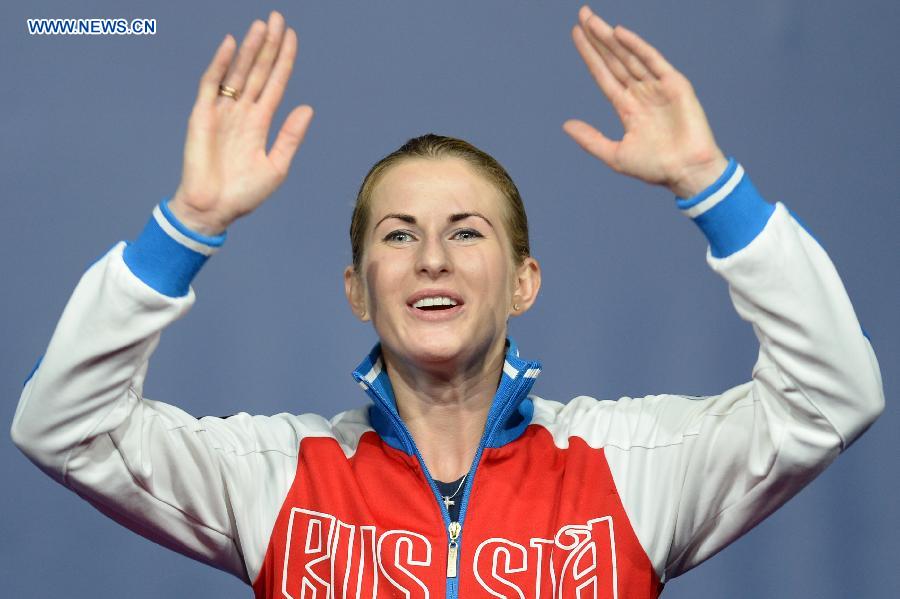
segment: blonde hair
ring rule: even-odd
[[[350,236],[354,271],[359,273],[365,246],[365,235],[369,220],[372,193],[379,181],[390,168],[407,159],[417,158],[434,159],[454,157],[464,160],[496,187],[507,201],[503,220],[509,233],[512,254],[519,265],[530,253],[527,217],[519,191],[507,172],[496,159],[468,142],[461,139],[429,133],[409,140],[400,147],[377,162],[370,170],[364,179],[358,193],[350,225]]]

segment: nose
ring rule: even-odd
[[[416,269],[417,273],[425,274],[431,278],[436,278],[448,273],[452,270],[451,265],[451,259],[442,239],[438,236],[429,236],[419,244],[416,259]]]

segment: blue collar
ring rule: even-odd
[[[511,338],[507,338],[507,350],[501,378],[489,412],[481,445],[488,447],[499,447],[517,439],[524,431],[532,419],[533,405],[528,395],[541,369],[541,363],[534,361],[525,361],[519,357],[517,346]],[[387,444],[410,455],[417,455],[417,451],[409,432],[399,415],[391,383],[383,364],[379,342],[353,373],[353,377],[367,393],[374,403],[369,410],[369,419],[374,429]]]

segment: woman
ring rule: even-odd
[[[541,366],[521,358],[507,335],[507,319],[531,308],[541,285],[540,267],[530,255],[524,211],[514,184],[495,160],[463,141],[435,136],[416,138],[374,166],[362,184],[351,226],[353,263],[345,272],[345,293],[356,316],[374,325],[380,341],[354,374],[374,404],[327,419],[312,414],[195,419],[177,408],[141,397],[148,362],[163,328],[185,313],[195,300],[189,281],[222,243],[230,223],[256,209],[282,182],[313,115],[309,106],[292,110],[267,155],[266,134],[291,72],[297,39],[277,12],[252,26],[233,63],[233,39],[226,37],[203,77],[189,125],[182,181],[172,199],[161,204],[137,241],[119,244],[87,271],[70,299],[42,362],[25,385],[13,425],[13,439],[39,466],[113,518],[161,544],[234,574],[252,584],[257,597],[461,596],[466,597],[655,597],[667,580],[695,566],[751,528],[805,485],[870,425],[884,407],[878,365],[828,256],[783,207],[762,200],[741,168],[719,150],[691,86],[658,52],[626,28],[612,28],[584,7],[572,33],[577,49],[626,126],[622,141],[610,140],[583,122],[569,121],[564,128],[581,146],[617,171],[670,189],[710,240],[709,265],[727,279],[738,314],[752,323],[761,345],[753,380],[713,397],[652,396],[608,402],[580,396],[565,405],[528,395]]]

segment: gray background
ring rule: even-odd
[[[348,374],[375,339],[371,330],[353,319],[342,296],[341,269],[349,262],[348,223],[355,190],[370,164],[411,136],[431,131],[465,137],[498,157],[521,187],[532,225],[533,249],[544,268],[544,287],[535,309],[511,325],[524,356],[542,359],[546,368],[534,391],[560,401],[582,393],[606,398],[664,392],[710,395],[747,380],[758,349],[749,326],[734,315],[724,283],[704,265],[705,240],[675,209],[669,193],[617,176],[582,151],[560,131],[564,119],[578,115],[617,135],[619,123],[582,65],[568,37],[579,4],[572,2],[461,2],[299,3],[194,2],[180,6],[99,1],[1,4],[3,216],[0,225],[3,268],[0,421],[10,423],[23,380],[46,344],[67,298],[84,268],[119,239],[134,239],[156,203],[178,185],[185,128],[199,76],[226,31],[241,37],[251,20],[277,7],[300,33],[300,55],[277,125],[291,105],[310,102],[318,112],[288,180],[263,208],[231,228],[228,243],[193,283],[199,299],[189,315],[167,330],[153,358],[145,390],[148,397],[178,404],[196,415],[287,411],[333,413],[366,401]],[[739,159],[767,199],[783,201],[805,221],[832,256],[880,359],[889,406],[881,420],[809,488],[733,547],[669,585],[665,597],[827,598],[900,596],[897,413],[892,401],[898,353],[898,145],[900,138],[898,66],[900,11],[895,0],[861,2],[645,0],[594,5],[597,11],[642,33],[694,82],[723,150]],[[113,524],[34,468],[3,434],[0,438],[0,577],[5,597],[243,597],[251,594],[237,580],[158,547]],[[150,17],[159,20],[155,37],[32,37],[26,34],[26,17]]]

